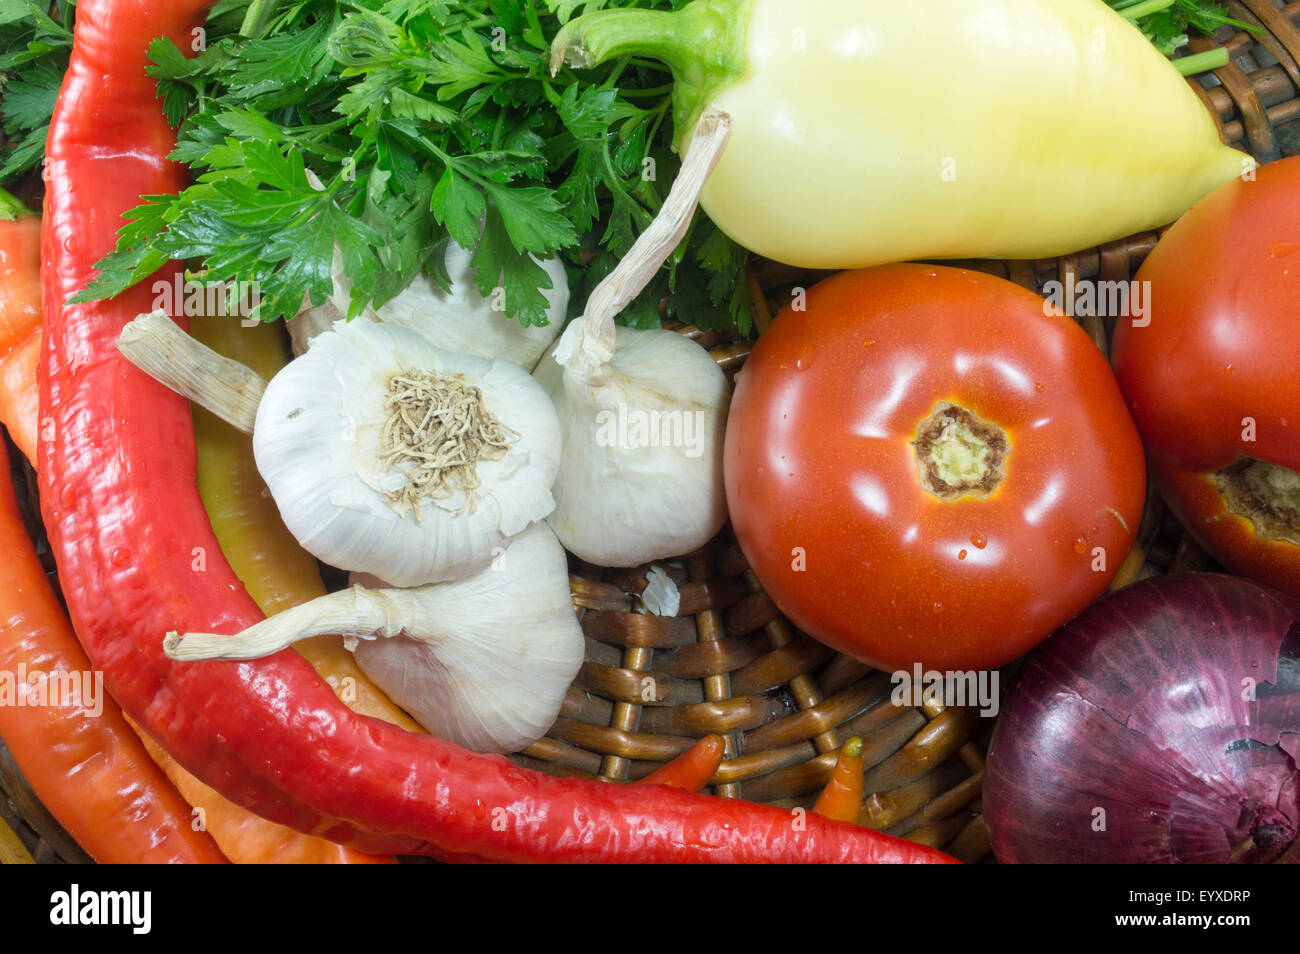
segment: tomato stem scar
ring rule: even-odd
[[[1005,477],[1005,465],[1008,454],[1008,442],[1002,429],[965,408],[942,400],[919,425],[916,440],[912,442],[916,450],[919,480],[923,489],[941,500],[952,501],[965,496],[986,497],[993,493]]]
[[[1249,520],[1261,538],[1300,545],[1300,474],[1293,470],[1271,463],[1250,458],[1241,458],[1235,463],[1216,472],[1213,477],[1229,512]]]

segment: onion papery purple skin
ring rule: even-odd
[[[996,857],[1003,863],[1207,863],[1300,861],[1300,604],[1243,579],[1207,573],[1161,576],[1132,585],[1092,605],[1028,656],[1004,705],[990,746],[984,784],[984,809]]]

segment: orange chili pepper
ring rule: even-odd
[[[323,838],[303,834],[265,819],[236,805],[186,771],[132,722],[150,755],[189,803],[200,811],[204,826],[228,858],[236,864],[337,864],[391,864],[397,862],[390,856],[367,855]]]
[[[700,739],[686,751],[651,774],[640,780],[637,784],[657,784],[680,788],[697,793],[702,791],[717,772],[725,756],[725,740],[721,735],[711,734]]]
[[[8,475],[8,451],[0,441],[0,617],[0,676],[7,684],[0,699],[0,733],[34,794],[85,851],[99,863],[222,863],[226,860],[210,835],[194,829],[190,807],[155,766],[103,685],[102,673],[95,674],[50,584],[24,525]],[[42,685],[37,696],[19,690]]]
[[[39,410],[37,371],[41,353],[42,329],[42,298],[40,272],[40,247],[41,219],[5,190],[0,190],[0,420],[8,429],[13,440],[30,460],[35,460]]]
[[[844,744],[838,756],[829,782],[815,803],[813,812],[828,818],[860,824],[864,794],[863,787],[863,776],[862,739],[854,736]]]

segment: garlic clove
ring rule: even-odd
[[[411,330],[376,321],[341,322],[314,339],[311,351],[292,362],[271,381],[258,409],[254,433],[254,456],[287,525],[307,551],[333,566],[375,574],[401,587],[460,577],[484,569],[509,538],[548,514],[554,505],[550,490],[559,466],[560,434],[552,406],[529,375],[511,363],[442,351]],[[396,375],[407,372],[431,373],[450,385],[478,388],[484,414],[499,423],[503,445],[466,450],[452,439],[432,449],[453,459],[465,452],[473,458],[467,474],[476,487],[452,481],[436,490],[436,496],[411,490],[418,465],[408,456],[394,464],[385,434],[395,419],[386,404]],[[432,424],[423,439],[433,440]],[[414,449],[429,455],[429,446]],[[393,499],[406,493],[410,501]]]

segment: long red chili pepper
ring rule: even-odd
[[[167,630],[235,633],[263,618],[223,559],[197,495],[188,405],[127,363],[116,351],[115,338],[128,319],[153,308],[149,280],[108,302],[64,305],[94,274],[94,262],[112,248],[121,214],[139,203],[139,195],[174,191],[184,185],[184,170],[165,159],[174,141],[144,67],[150,39],[165,34],[186,49],[211,0],[87,0],[79,5],[74,49],[48,137],[44,280],[47,329],[41,389],[42,413],[54,418],[54,434],[40,448],[43,511],[73,619],[84,644],[124,708],[192,772],[228,797],[274,820],[376,853],[417,853],[521,861],[950,862],[943,853],[819,817],[662,787],[642,788],[542,775],[350,712],[298,654],[285,652],[257,662],[170,663],[161,652]]]

